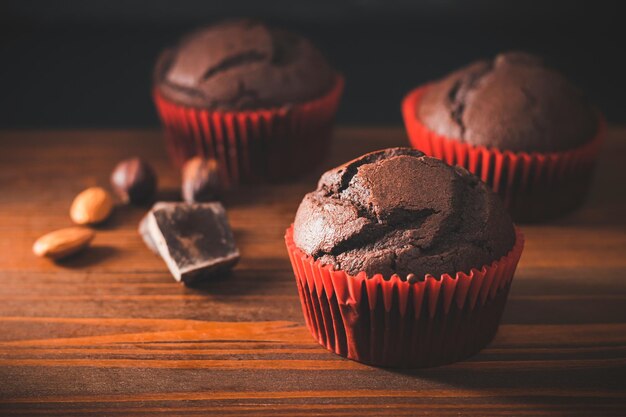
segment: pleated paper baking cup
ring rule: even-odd
[[[606,125],[603,118],[599,115],[599,126],[595,137],[590,139],[585,145],[568,151],[545,153],[534,152],[530,153],[506,151],[467,144],[453,138],[449,138],[433,132],[420,121],[416,112],[421,98],[429,86],[418,88],[407,95],[403,101],[402,108],[405,125],[411,145],[428,155],[444,160],[448,164],[462,166],[479,177],[493,189],[502,199],[515,220],[520,221],[539,221],[553,218],[577,208],[585,201],[601,144],[605,135]]]
[[[293,240],[293,226],[286,231],[285,240],[296,280],[306,324],[312,335],[320,344],[336,354],[360,362],[378,366],[408,368],[430,367],[458,361],[473,355],[489,343],[496,333],[506,301],[513,276],[524,245],[523,235],[516,229],[516,243],[509,253],[491,264],[466,272],[458,272],[454,277],[445,274],[438,278],[427,275],[423,281],[409,283],[394,275],[387,281],[379,274],[368,278],[364,272],[354,276],[321,264],[297,248]]]
[[[342,93],[344,82],[343,77],[337,76],[332,89],[325,96],[307,102],[274,108],[256,110],[224,111],[187,107],[167,99],[155,88],[153,92],[154,101],[166,133],[166,144],[171,159],[179,167],[188,159],[198,155],[216,159],[227,175],[225,180],[232,184],[243,182],[256,182],[260,180],[280,180],[305,173],[322,161],[328,151],[333,123]]]

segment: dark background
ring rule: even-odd
[[[339,122],[350,124],[401,124],[399,108],[401,98],[410,89],[479,57],[489,57],[502,50],[519,49],[540,54],[587,92],[612,122],[626,122],[624,98],[626,67],[624,59],[626,39],[618,2],[535,1],[375,0],[327,1],[184,0],[86,1],[1,0],[0,8],[0,128],[99,127],[134,127],[157,126],[158,122],[150,98],[151,68],[160,49],[174,42],[185,31],[219,18],[245,16],[257,17],[302,33],[314,40],[347,79],[346,91],[339,115]]]

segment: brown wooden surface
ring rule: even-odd
[[[120,158],[142,154],[158,169],[163,198],[175,196],[178,178],[167,162],[159,131],[0,132],[0,415],[246,415],[519,415],[626,415],[626,170],[626,129],[612,128],[606,144],[588,205],[574,214],[548,225],[523,227],[527,242],[513,285],[502,326],[493,344],[471,360],[435,369],[407,371],[377,369],[339,358],[318,346],[306,331],[282,237],[303,194],[314,187],[319,172],[293,184],[241,189],[226,202],[243,258],[231,277],[192,290],[174,282],[162,261],[145,248],[135,229],[145,209],[133,207],[119,208],[107,224],[99,228],[92,250],[57,265],[31,254],[32,242],[45,232],[71,224],[67,212],[73,195],[89,185],[108,185],[109,172]],[[406,143],[401,128],[339,128],[328,167],[369,150]]]

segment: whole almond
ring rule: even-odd
[[[95,234],[92,230],[81,227],[70,227],[51,232],[37,239],[33,246],[33,251],[37,256],[48,257],[54,259],[59,259],[73,254],[87,247],[93,239]]]
[[[111,196],[107,191],[100,187],[92,187],[83,191],[76,196],[70,208],[70,216],[75,223],[82,225],[99,223],[107,219],[111,213],[113,208],[113,200]]]

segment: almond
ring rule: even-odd
[[[113,208],[113,200],[111,196],[107,191],[100,187],[92,187],[83,191],[76,196],[70,208],[70,216],[75,223],[82,225],[100,223],[108,218]]]
[[[73,254],[87,247],[94,237],[95,233],[89,229],[81,227],[70,227],[51,232],[37,239],[33,246],[33,251],[37,256],[48,257],[54,259],[59,259]]]

